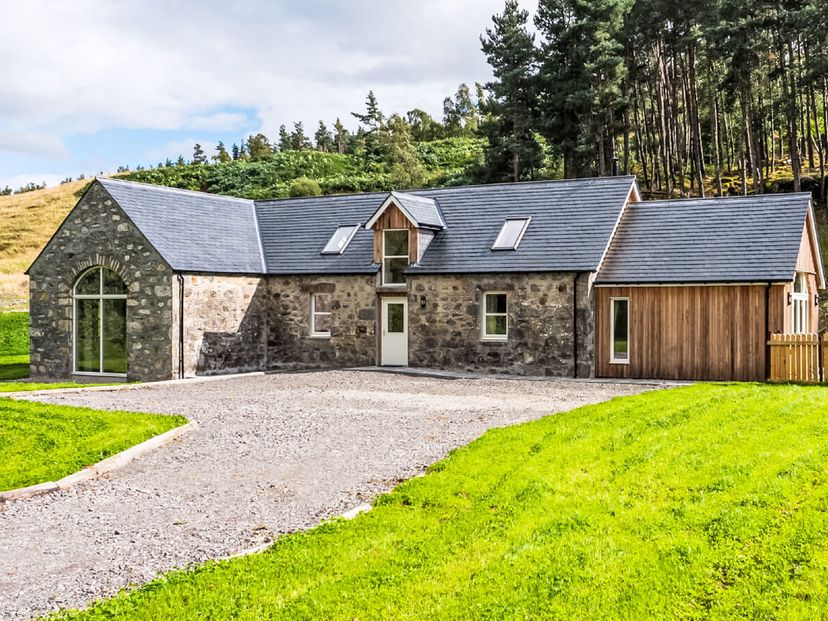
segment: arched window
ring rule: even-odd
[[[125,375],[127,371],[126,328],[126,310],[127,288],[123,280],[112,270],[102,267],[95,267],[83,273],[75,283],[74,292],[74,369],[75,373]]]

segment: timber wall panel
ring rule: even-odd
[[[766,341],[765,312],[766,286],[737,286],[629,287],[596,287],[596,369],[600,377],[761,381],[765,380]],[[629,364],[610,364],[610,300],[613,296],[630,299]]]
[[[380,216],[374,226],[374,263],[382,263],[382,231],[388,229],[409,229],[409,261],[415,264],[418,260],[418,237],[417,230],[399,209],[394,205],[390,205],[388,209]]]

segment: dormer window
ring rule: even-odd
[[[345,250],[355,234],[360,225],[354,225],[339,226],[332,236],[322,252],[322,254],[342,254]]]
[[[409,229],[387,229],[382,231],[383,252],[382,271],[382,279],[383,285],[402,285],[406,284],[405,272],[409,263]]]
[[[531,218],[524,217],[518,218],[507,218],[502,227],[499,234],[492,247],[492,250],[516,250],[521,242],[530,222]]]

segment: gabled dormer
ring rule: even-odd
[[[374,229],[374,245],[373,258],[375,263],[380,264],[381,285],[393,287],[397,286],[404,287],[406,283],[405,272],[409,265],[419,262],[437,231],[447,228],[437,203],[434,199],[397,192],[391,192],[365,225],[366,229]]]

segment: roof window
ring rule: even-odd
[[[323,250],[321,254],[341,254],[344,252],[360,225],[347,225],[338,227]]]
[[[492,246],[492,250],[516,250],[521,242],[530,222],[531,218],[526,217],[514,218],[507,218],[504,223],[497,238]]]

